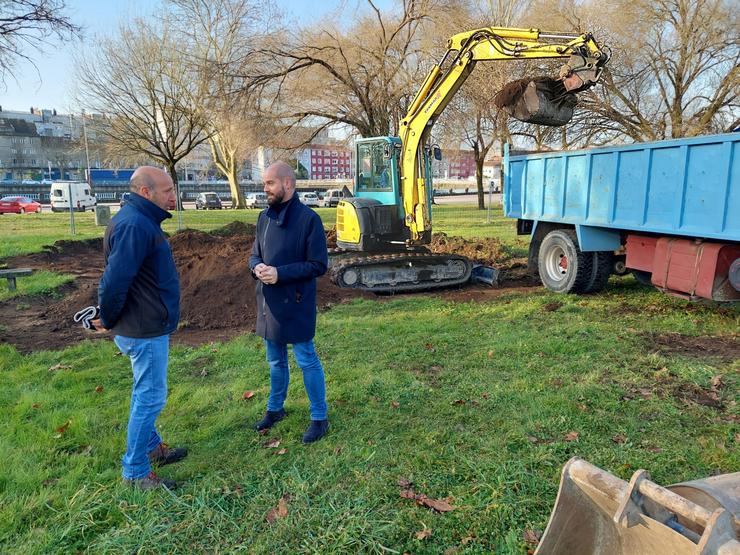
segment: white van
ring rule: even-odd
[[[50,192],[50,198],[51,208],[53,212],[68,212],[70,209],[70,192],[71,196],[72,205],[75,211],[83,212],[89,209],[93,211],[97,203],[96,199],[91,193],[89,185],[85,182],[67,182],[59,181],[52,184]]]
[[[342,190],[338,189],[330,189],[326,191],[322,200],[322,207],[336,207],[341,199],[343,198]]]

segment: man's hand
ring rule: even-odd
[[[92,319],[91,323],[94,327],[96,332],[99,333],[105,333],[109,331],[108,329],[104,328],[101,322],[100,318],[96,319]]]
[[[278,275],[277,270],[274,266],[269,266],[263,263],[261,263],[254,267],[254,272],[258,279],[265,284],[275,284],[278,280]]]

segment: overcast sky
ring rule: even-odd
[[[14,77],[6,79],[5,90],[0,89],[0,106],[5,110],[27,111],[30,107],[56,109],[60,112],[74,111],[72,96],[74,69],[72,53],[82,45],[78,43],[56,45],[46,48],[44,53],[27,51],[37,66],[36,70],[29,64],[18,66]],[[68,13],[73,21],[84,28],[86,47],[93,43],[95,35],[111,36],[120,21],[151,14],[163,3],[159,0],[67,0]],[[346,14],[351,14],[360,7],[365,8],[365,0],[276,0],[279,9],[294,21],[304,24],[316,21],[340,8]],[[393,4],[393,0],[381,0],[375,3],[383,9]]]

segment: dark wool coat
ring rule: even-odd
[[[106,230],[104,240],[105,269],[99,285],[98,296],[101,322],[105,328],[112,330],[114,334],[128,337],[141,338],[157,337],[174,332],[178,326],[180,293],[178,274],[167,238],[160,226],[162,221],[172,216],[168,212],[141,196],[131,192],[130,199],[112,219]]]
[[[257,317],[256,334],[268,340],[281,343],[301,343],[314,339],[316,323],[316,278],[327,272],[328,258],[325,233],[320,217],[311,209],[303,205],[295,194],[279,213],[270,207],[259,214],[256,235],[249,263],[252,272],[259,263],[277,267],[278,282],[269,286],[258,281],[256,289],[257,303]]]

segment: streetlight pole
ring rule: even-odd
[[[84,143],[85,147],[86,161],[87,170],[86,171],[86,180],[90,188],[92,194],[92,184],[90,166],[90,161],[88,143],[87,135],[86,130],[86,120],[85,111],[83,108],[82,113],[82,122]]]

